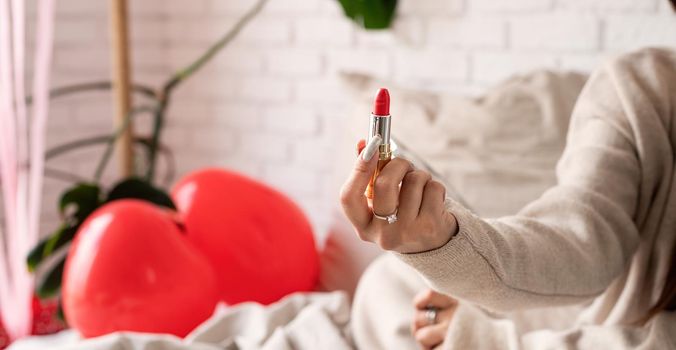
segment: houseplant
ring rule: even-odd
[[[350,18],[365,29],[387,29],[390,25],[394,17],[397,3],[397,0],[338,0],[341,5],[346,16]]]
[[[28,270],[34,271],[43,265],[48,265],[43,276],[36,285],[36,294],[42,298],[58,297],[61,289],[62,276],[65,263],[65,252],[78,229],[87,217],[99,207],[111,201],[123,198],[132,198],[145,200],[165,208],[176,209],[168,194],[156,184],[156,168],[158,157],[161,153],[170,154],[160,141],[166,113],[170,106],[173,92],[186,80],[203,67],[217,54],[233,40],[247,24],[260,13],[269,0],[260,0],[237,21],[232,28],[194,61],[182,69],[171,75],[167,81],[158,88],[142,84],[132,84],[133,93],[146,97],[152,104],[133,107],[118,130],[109,135],[98,135],[61,144],[47,151],[45,155],[46,161],[76,149],[104,144],[105,148],[91,179],[83,180],[81,176],[61,171],[51,175],[76,180],[74,184],[65,190],[59,201],[58,208],[63,220],[56,230],[38,243],[30,252],[27,258]],[[108,189],[101,183],[101,177],[112,155],[115,141],[128,126],[133,119],[142,114],[150,114],[153,118],[153,127],[150,136],[134,136],[134,142],[144,150],[146,168],[138,170],[133,176],[122,179]],[[90,90],[109,90],[113,87],[111,81],[102,81],[65,86],[51,90],[50,98],[54,99]],[[29,96],[28,103],[33,102]]]

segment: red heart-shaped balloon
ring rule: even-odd
[[[266,304],[276,301],[286,295],[298,291],[310,291],[315,288],[318,276],[319,261],[311,226],[300,208],[278,191],[242,175],[221,169],[204,169],[184,177],[172,190],[172,197],[178,209],[189,240],[202,251],[215,268],[221,299],[230,305],[245,301],[254,301]]]
[[[211,315],[218,300],[214,272],[211,266],[184,236],[166,212],[147,202],[129,199],[112,202],[101,207],[88,217],[79,230],[68,254],[62,284],[63,306],[67,321],[85,337],[93,337],[116,331],[131,331],[165,333],[184,336]]]

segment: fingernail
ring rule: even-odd
[[[382,138],[378,135],[376,135],[370,140],[362,152],[362,158],[364,161],[368,161],[374,156],[382,142]]]
[[[366,144],[365,140],[360,140],[358,144],[357,145],[356,152],[356,156],[359,156],[363,150],[365,148]]]

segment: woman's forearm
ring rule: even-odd
[[[639,231],[634,220],[642,178],[642,165],[637,157],[634,124],[630,123],[621,108],[622,104],[614,81],[617,67],[611,65],[591,79],[580,98],[570,126],[567,147],[557,167],[558,184],[513,216],[490,220],[480,219],[458,204],[451,202],[449,209],[457,220],[459,232],[442,248],[419,254],[396,254],[404,261],[419,271],[434,288],[456,297],[478,303],[490,309],[502,311],[549,305],[573,303],[592,298],[604,291],[613,280],[623,272],[639,243]],[[637,123],[649,123],[660,116],[645,113]]]

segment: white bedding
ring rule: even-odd
[[[347,295],[341,292],[326,293],[293,294],[272,305],[266,307],[253,303],[245,303],[230,308],[224,307],[218,309],[212,317],[183,339],[168,335],[149,334],[122,332],[87,340],[81,339],[75,331],[69,330],[50,336],[28,338],[14,343],[8,350],[43,350],[47,349],[64,350],[196,350],[252,349],[280,350],[353,349],[351,338],[348,333],[350,310]]]

